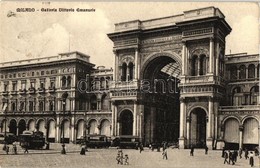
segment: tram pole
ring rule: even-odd
[[[65,133],[64,120],[65,116],[66,104],[66,100],[68,96],[68,93],[66,92],[65,91],[62,95],[63,110],[63,114],[62,129],[63,133],[62,140],[62,149],[61,154],[66,154],[65,145],[64,139],[65,135],[64,137]]]

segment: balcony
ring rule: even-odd
[[[240,115],[245,114],[260,114],[260,105],[244,105],[242,106],[220,106],[219,108],[220,114],[242,114]]]
[[[19,89],[19,94],[24,95],[22,94],[26,94],[26,89]]]
[[[45,93],[45,88],[41,88],[43,87],[39,88],[38,89],[38,93]]]
[[[35,94],[35,89],[36,88],[32,87],[28,89],[30,95],[31,94]]]
[[[17,91],[15,90],[14,90],[9,93],[12,95],[17,95]]]
[[[2,94],[3,96],[7,96],[9,92],[7,91],[3,91]]]
[[[49,93],[54,93],[56,89],[54,86],[53,87],[49,87]]]
[[[127,90],[138,89],[138,81],[111,81],[111,87],[110,85],[111,89],[119,90],[117,89],[122,90],[120,89],[124,90]]]

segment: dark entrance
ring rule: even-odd
[[[17,133],[17,124],[16,120],[13,119],[10,121],[9,132],[14,134],[15,136]]]
[[[149,62],[145,67],[143,75],[142,90],[141,92],[142,96],[142,100],[144,103],[144,140],[146,144],[151,143],[160,143],[164,141],[171,142],[178,142],[179,134],[179,127],[180,103],[179,99],[180,95],[178,87],[179,80],[178,77],[180,74],[180,67],[179,63],[175,61],[172,57],[168,56],[158,56]]]
[[[128,110],[125,110],[121,112],[120,119],[120,135],[133,135],[133,116],[132,112]]]
[[[26,128],[26,124],[25,120],[20,120],[18,125],[19,131],[18,130],[18,135],[22,134],[24,130],[25,132]]]
[[[191,119],[191,126],[190,131],[191,129],[190,144],[194,147],[201,148],[205,147],[206,143],[206,126],[207,122],[206,117],[206,113],[203,109],[199,108],[197,108],[193,110],[190,115]]]

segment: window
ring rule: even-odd
[[[52,81],[51,80],[50,85],[51,88],[55,88],[55,83],[56,82]]]
[[[246,69],[245,65],[241,65],[239,68],[239,79],[245,79],[246,77]]]
[[[67,87],[70,88],[71,86],[71,76],[68,76],[67,79]]]
[[[95,95],[94,95],[92,96],[91,97],[91,101],[90,99],[91,105],[91,110],[97,110],[97,99]]]
[[[121,80],[124,81],[126,81],[127,70],[127,66],[126,63],[123,63],[122,68]]]
[[[132,62],[130,62],[128,66],[129,70],[128,74],[129,72],[128,77],[129,82],[130,81],[133,80],[133,71],[134,73],[133,68],[134,67]]]
[[[8,84],[4,84],[4,90],[5,92],[8,91]]]
[[[44,71],[41,71],[41,75],[44,75]]]
[[[29,111],[34,111],[34,102],[33,101],[29,101]]]
[[[25,102],[21,101],[20,104],[19,112],[20,111],[24,111],[25,109],[24,110],[25,106]]]
[[[232,92],[232,105],[237,106],[241,105],[242,103],[243,94],[242,96],[241,93],[241,88],[239,87],[237,87],[233,89]]]
[[[45,102],[41,101],[39,103],[39,111],[44,111],[44,103]]]
[[[193,55],[192,59],[191,60],[191,76],[195,76],[198,75],[198,66],[197,66],[198,64],[198,60],[197,57],[198,59],[197,55]]]
[[[40,88],[45,88],[45,83],[43,82],[40,83]]]
[[[17,83],[12,83],[12,90],[15,91],[17,90]]]
[[[34,76],[34,72],[32,72],[32,76]]]
[[[232,66],[230,69],[230,79],[234,80],[237,79],[237,67],[236,66]]]
[[[16,111],[16,103],[14,102],[11,103],[11,108],[13,112]]]
[[[253,86],[250,90],[250,104],[255,105],[259,102],[259,86]]]
[[[206,56],[205,55],[201,55],[200,58],[199,62],[200,60],[200,70],[199,74],[201,75],[205,75],[206,73]]]
[[[66,87],[66,77],[64,75],[62,78],[62,87]]]
[[[255,65],[254,64],[250,64],[248,67],[248,78],[255,78]]]
[[[35,82],[31,82],[30,85],[31,88],[35,88]]]
[[[51,100],[49,102],[49,109],[50,111],[54,111],[54,102],[55,101]]]
[[[24,90],[26,89],[26,84],[27,83],[23,82],[21,84],[21,89]]]

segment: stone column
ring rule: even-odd
[[[75,122],[75,117],[73,113],[71,120],[71,140],[73,143],[76,142],[75,139],[76,141],[75,136],[75,124],[74,126]]]
[[[116,103],[115,105],[115,115],[114,113],[115,117],[115,128],[114,128],[115,130],[115,134],[116,136],[119,135],[119,126],[118,113],[117,109],[118,110]]]
[[[245,69],[246,73],[246,79],[248,79],[248,66],[246,66],[246,71]]]
[[[209,102],[208,109],[209,109],[208,113],[208,117],[207,130],[207,145],[209,149],[212,149],[212,126],[214,126],[213,123],[213,101],[212,97],[209,97]]]
[[[133,122],[133,135],[136,136],[137,134],[136,135],[137,123],[137,102],[134,102],[134,109]]]
[[[57,116],[56,129],[56,142],[59,143],[60,141],[60,125],[61,127],[60,122],[60,118],[61,117]]]
[[[115,136],[115,106],[113,101],[111,105],[112,107],[112,121],[111,126],[112,132],[112,136]]]
[[[179,147],[182,149],[184,149],[185,145],[185,140],[184,131],[185,113],[186,113],[185,109],[185,105],[184,98],[181,98],[180,101],[180,132],[179,143]]]
[[[212,38],[210,38],[210,46],[209,51],[210,49],[209,54],[210,54],[209,57],[209,73],[211,73],[212,75],[213,71],[214,66],[215,68],[214,63],[214,39]]]
[[[186,126],[187,132],[187,140],[188,142],[187,143],[190,147],[191,143],[190,145],[190,130],[191,118],[192,117],[188,116],[186,118],[186,122],[187,128]]]
[[[216,67],[216,68],[215,72],[217,73],[215,73],[217,77],[219,74],[219,66],[221,66],[219,63],[219,42],[217,42],[217,50],[216,61],[216,65],[215,63]],[[214,52],[213,51],[213,53],[214,53]]]
[[[257,78],[257,72],[258,70],[257,65],[255,65],[255,78]]]
[[[243,125],[240,125],[239,128],[239,148],[242,148],[243,142]]]
[[[186,43],[184,40],[182,48],[182,75],[184,76],[186,73],[186,65],[187,67],[186,62]]]
[[[114,55],[115,53],[114,59],[114,63],[113,76],[113,80],[116,81],[117,81],[118,71],[118,57],[117,52],[118,51],[114,50]]]
[[[138,61],[139,57],[138,48],[136,48],[135,51],[135,69],[134,74],[135,72],[134,79],[137,80],[138,80],[139,76],[138,69]]]

